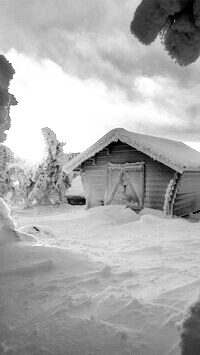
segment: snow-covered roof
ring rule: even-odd
[[[122,128],[116,128],[107,133],[94,144],[82,153],[81,153],[65,165],[63,169],[65,173],[69,173],[76,168],[82,163],[93,156],[100,151],[107,147],[110,143],[120,141],[127,144],[132,147],[171,168],[181,173],[186,169],[200,168],[200,152],[196,151],[185,144],[181,142],[159,137],[152,136],[131,132],[126,130]]]

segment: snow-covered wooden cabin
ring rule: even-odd
[[[181,142],[162,138],[130,132],[122,128],[118,128],[110,131],[85,151],[77,156],[62,168],[67,174],[74,170],[80,170],[83,186],[85,193],[87,206],[90,207],[109,204],[124,204],[136,210],[142,209],[145,207],[164,210],[166,214],[181,216],[187,215],[190,213],[200,211],[200,153]]]

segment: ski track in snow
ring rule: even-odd
[[[18,212],[14,215],[19,229],[23,225],[23,231],[31,232],[31,225],[36,226],[34,234],[38,239],[38,245],[31,245],[27,242],[11,243],[0,249],[0,354],[27,355],[59,354],[82,355],[180,355],[179,340],[179,327],[191,302],[195,301],[200,293],[200,254],[199,223],[191,223],[185,220],[160,218],[163,215],[152,215],[149,211],[141,217],[119,206],[100,207],[85,211],[81,206],[69,207],[53,210],[43,208]]]

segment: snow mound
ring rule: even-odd
[[[15,222],[11,216],[10,215],[10,210],[8,206],[2,198],[0,198],[0,244],[1,246],[6,244],[9,243],[16,242],[19,238],[15,230],[16,226]]]
[[[55,238],[55,236],[51,229],[49,227],[36,224],[29,224],[31,225],[26,225],[21,227],[19,230],[19,232],[23,232],[21,233],[31,235],[36,237],[39,239],[46,239]]]
[[[2,198],[0,198],[0,230],[15,230],[16,226],[16,225],[14,221],[10,215],[10,210],[8,206]]]
[[[146,215],[141,216],[140,221],[143,225],[143,223],[148,224],[152,224],[152,225],[156,223],[157,221],[158,223],[162,221],[162,218],[159,217],[154,215],[148,214]]]
[[[179,346],[180,340],[180,326],[184,320],[186,308],[198,298],[200,286],[200,269],[199,256],[200,244],[198,223],[189,223],[185,219],[161,218],[157,211],[149,209],[138,215],[131,210],[116,205],[98,207],[85,211],[72,208],[70,214],[68,209],[58,208],[55,214],[40,209],[41,213],[36,213],[32,210],[27,211],[26,215],[18,214],[18,223],[26,232],[30,232],[32,227],[42,227],[49,226],[55,234],[55,239],[42,240],[37,246],[26,243],[14,243],[6,248],[0,248],[0,266],[1,286],[0,309],[2,310],[0,320],[0,353],[10,353],[18,355],[53,354],[80,355],[84,354],[103,355],[179,355],[181,350]]]
[[[0,272],[0,275],[1,277],[6,276],[25,276],[34,273],[49,272],[49,270],[53,268],[54,264],[54,262],[50,259],[47,260],[39,261],[40,262],[27,264],[24,266],[17,267],[14,269],[10,269]]]
[[[161,211],[154,209],[149,208],[145,208],[139,213],[140,217],[140,222],[145,225],[147,224],[151,224],[151,225],[159,223],[163,223],[161,222],[165,219],[170,219],[171,217],[165,215],[163,211]]]
[[[20,230],[16,230],[16,233],[20,241],[26,242],[35,243],[37,244],[38,242],[38,238],[37,238],[30,233],[26,233]]]
[[[38,239],[32,235],[30,234],[28,234],[16,229],[17,230],[1,230],[0,233],[0,245],[1,247],[10,244],[21,241],[23,242],[34,243],[38,244]]]
[[[28,234],[16,229],[16,224],[12,217],[10,215],[10,210],[9,208],[2,198],[0,198],[0,246],[5,245],[18,241],[25,241],[37,243],[37,238],[34,237],[30,234]]]
[[[8,230],[0,230],[0,247],[5,246],[5,245],[17,242],[19,240],[19,236],[17,235],[16,231]]]
[[[157,210],[152,208],[144,208],[144,209],[140,211],[139,215],[141,216],[146,215],[151,215],[156,216],[162,218],[170,218],[164,214],[164,211]]]
[[[141,218],[139,215],[129,208],[126,208],[122,205],[108,205],[104,206],[100,206],[89,208],[91,209],[82,210],[78,213],[70,214],[65,216],[66,225],[70,227],[71,223],[76,223],[75,231],[80,225],[84,229],[92,228],[95,224],[95,226],[114,225],[121,225],[137,221]]]
[[[140,216],[132,210],[123,206],[119,205],[107,205],[105,206],[95,207],[85,211],[85,217],[89,217],[93,220],[95,219],[107,222],[115,223],[120,224],[130,223],[136,221],[140,219]]]

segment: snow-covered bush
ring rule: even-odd
[[[58,205],[62,203],[67,202],[66,196],[66,192],[70,185],[70,180],[68,176],[62,170],[63,166],[66,162],[66,155],[63,151],[63,147],[66,143],[60,143],[57,139],[56,134],[52,130],[45,126],[42,130],[46,146],[46,152],[45,157],[43,161],[39,166],[33,178],[34,186],[28,198],[30,203],[36,202],[42,204],[47,204]]]
[[[27,167],[25,164],[24,166],[16,164],[17,163],[11,163],[13,164],[9,164],[9,171],[11,179],[12,187],[12,194],[9,200],[8,197],[6,200],[9,204],[11,206],[16,204],[21,205],[25,207],[29,207],[29,202],[28,198],[34,186],[35,182],[34,183],[33,178],[35,171],[35,167]]]
[[[153,42],[159,33],[161,36],[161,41],[165,49],[174,60],[180,65],[184,66],[196,61],[200,54],[200,0],[142,0],[142,1],[135,11],[134,17],[131,23],[131,31],[142,43],[147,45]]]
[[[200,353],[200,300],[195,303],[195,304],[191,306],[190,311],[188,316],[185,320],[182,327],[181,342],[181,348],[182,350],[181,355],[199,355]]]
[[[0,195],[10,207],[16,204],[21,204],[26,207],[28,203],[28,196],[32,190],[31,186],[33,183],[31,179],[34,173],[35,166],[30,167],[26,161],[24,161],[18,157],[14,159],[14,155],[11,150],[4,145],[0,144]]]

